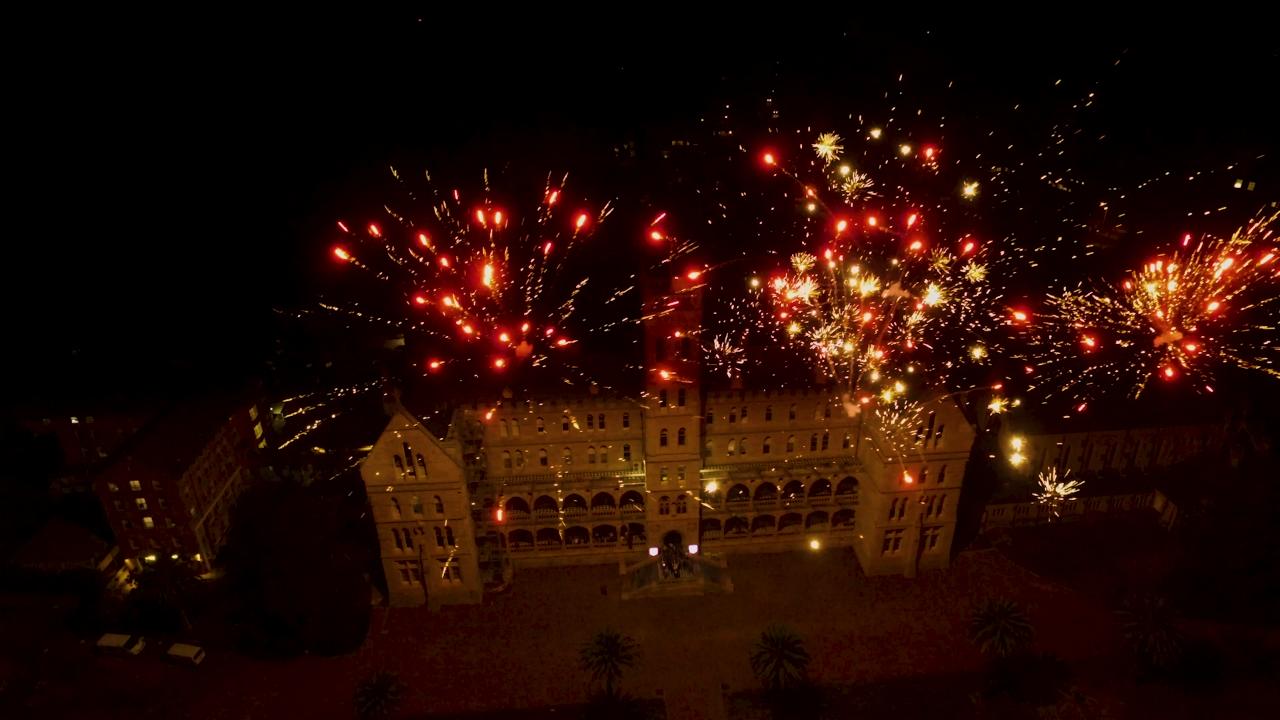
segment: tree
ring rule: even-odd
[[[772,625],[763,632],[750,657],[751,666],[755,675],[768,690],[775,691],[798,687],[805,679],[810,657],[804,647],[802,639],[788,628],[778,625]]]
[[[372,674],[357,686],[353,699],[357,720],[384,720],[390,717],[401,702],[405,686],[394,672],[380,671]]]
[[[137,587],[131,592],[130,603],[144,626],[171,629],[175,624],[188,631],[191,627],[188,610],[200,587],[197,567],[188,562],[161,555],[152,563],[144,564],[141,570],[133,577]]]
[[[632,638],[611,629],[605,629],[591,638],[580,650],[581,667],[591,673],[592,681],[602,686],[604,694],[607,698],[617,698],[619,689],[618,685],[624,670],[635,665],[638,658],[638,645]]]
[[[1177,628],[1174,610],[1164,598],[1148,594],[1137,594],[1127,598],[1116,613],[1125,640],[1143,664],[1151,669],[1162,670],[1170,669],[1181,657],[1183,645],[1182,637]]]
[[[999,658],[1006,658],[1019,653],[1028,648],[1033,636],[1033,629],[1029,621],[1015,602],[1007,599],[993,599],[987,601],[975,610],[970,623],[970,637],[981,652]]]

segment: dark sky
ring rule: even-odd
[[[1173,169],[1272,151],[1276,133],[1263,96],[1276,90],[1277,43],[1249,16],[1167,26],[1138,21],[1115,27],[1091,16],[1055,19],[911,16],[870,20],[850,8],[787,22],[774,17],[693,20],[646,10],[564,17],[503,17],[496,11],[466,18],[406,13],[372,17],[83,17],[34,20],[25,29],[30,44],[8,103],[22,130],[9,134],[18,162],[11,166],[8,304],[18,338],[7,358],[28,391],[61,374],[71,352],[106,373],[145,374],[165,364],[204,369],[260,357],[273,305],[304,299],[323,269],[314,260],[335,218],[374,202],[386,166],[475,169],[508,161],[533,167],[563,166],[616,189],[635,181],[607,159],[617,140],[687,134],[710,109],[776,95],[791,115],[821,121],[855,112],[906,73],[921,105],[936,99],[977,120],[1022,101],[1032,110],[1062,101],[1045,89],[1057,77],[1076,94],[1101,80],[1104,102],[1094,121],[1112,133],[1112,153],[1084,161],[1121,176],[1164,163]],[[956,80],[957,91],[941,93],[946,79]]]

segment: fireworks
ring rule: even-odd
[[[373,313],[354,306],[325,305],[333,311],[385,325],[427,347],[421,370],[428,375],[501,375],[525,367],[545,367],[554,364],[568,376],[585,379],[568,354],[586,332],[601,333],[635,320],[617,302],[633,290],[635,284],[590,295],[590,303],[607,311],[587,321],[579,311],[591,289],[601,285],[600,274],[585,272],[576,258],[612,212],[611,203],[596,205],[572,198],[566,186],[567,176],[554,180],[549,175],[541,188],[525,197],[535,200],[526,208],[504,206],[490,187],[487,174],[482,188],[473,195],[455,189],[443,194],[431,183],[429,205],[401,211],[386,207],[394,222],[384,227],[371,223],[364,232],[351,231],[344,222],[337,225],[347,238],[332,250],[335,259],[358,267],[384,283],[398,300],[399,310]],[[659,218],[648,231],[667,241]],[[688,249],[672,240],[672,248]]]
[[[1189,235],[1171,252],[1157,256],[1115,286],[1083,286],[1048,297],[1048,310],[1028,330],[1046,396],[1061,392],[1081,403],[1112,388],[1126,388],[1132,397],[1140,396],[1154,378],[1167,383],[1187,379],[1201,392],[1214,392],[1214,373],[1224,367],[1236,367],[1280,377],[1274,318],[1278,274],[1273,226],[1278,216],[1272,213],[1241,228],[1228,238],[1206,238],[1193,244]]]
[[[1078,493],[1085,481],[1068,480],[1070,470],[1066,471],[1060,479],[1056,467],[1052,467],[1040,473],[1038,479],[1040,490],[1034,493],[1037,502],[1048,507],[1054,517],[1060,516],[1061,506]]]

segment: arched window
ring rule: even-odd
[[[816,451],[818,448],[818,435],[814,432],[811,436],[809,446],[810,451]]]
[[[434,498],[435,511],[437,515],[445,515],[445,507],[442,498],[439,496],[433,496]]]
[[[737,423],[737,412],[735,408],[735,410],[731,410],[728,416],[728,423]]]
[[[522,450],[517,450],[515,453],[515,466],[518,468],[523,468],[525,463],[524,454]]]
[[[829,443],[830,439],[829,435],[829,431],[824,431],[822,435],[821,444],[821,449],[826,451],[829,447]]]
[[[680,388],[677,392],[677,405],[680,407],[684,407],[686,404],[686,388]]]
[[[934,448],[938,447],[942,440],[943,434],[945,428],[945,424],[940,424],[937,429],[934,436]]]
[[[795,404],[792,404],[789,409],[788,419],[793,422],[796,418],[796,413],[797,409]]]
[[[815,405],[813,417],[814,421],[822,419],[822,407],[819,405]]]
[[[510,469],[513,467],[512,454],[510,451],[503,451],[502,456],[502,460],[504,469]]]
[[[545,448],[539,450],[539,462],[540,466],[547,467],[549,463],[548,454],[547,450]]]
[[[594,415],[589,413],[586,415],[587,429],[590,430],[595,430],[594,419]]]
[[[670,500],[668,496],[661,496],[659,499],[659,515],[665,515],[670,514]]]
[[[735,455],[736,451],[736,440],[730,439],[728,443],[727,450],[727,455],[731,456]]]
[[[392,532],[393,532],[394,543],[395,543],[397,549],[404,549],[404,544],[400,534],[400,530],[393,528]]]
[[[705,444],[705,450],[708,457],[714,455],[714,442],[712,439],[708,439]]]
[[[630,444],[624,444],[622,449],[624,462],[630,462],[632,457],[631,448]]]
[[[669,477],[669,472],[667,467],[663,466],[660,470],[660,482],[665,485],[668,481]]]
[[[606,417],[603,413],[599,413],[597,417],[597,425],[598,429],[602,430],[606,430],[606,424],[605,417]]]
[[[770,454],[771,450],[771,437],[766,436],[762,443],[762,454]]]
[[[706,425],[710,425],[714,424],[714,420],[715,416],[714,410],[709,408],[706,412],[704,420]]]
[[[564,414],[562,417],[562,431],[567,432],[570,428],[571,421],[568,414]]]
[[[411,506],[413,515],[418,516],[423,516],[423,505],[419,496],[412,496]]]
[[[420,454],[416,454],[416,460],[417,464],[421,471],[424,478],[426,477],[427,470],[425,460],[422,454],[418,453]]]
[[[668,447],[668,430],[665,428],[661,428],[659,435],[659,447]]]
[[[499,431],[500,437],[508,437],[509,433],[508,427],[508,423],[505,419],[500,421],[499,426]]]
[[[409,444],[406,442],[402,444],[404,452],[404,456],[407,467],[407,472],[411,475],[416,475],[416,471],[413,465],[413,454]]]
[[[786,448],[786,452],[791,453],[795,452],[795,448],[796,442],[794,434],[787,437]]]
[[[738,451],[740,455],[747,455],[747,440],[745,437],[740,439],[739,444]]]
[[[676,501],[676,514],[683,514],[687,512],[687,496],[683,494],[677,496]]]
[[[399,502],[397,498],[391,497],[391,502],[393,517],[397,519],[401,517],[401,507]]]
[[[937,479],[937,484],[941,485],[945,482],[947,467],[948,466],[944,465],[940,468]]]
[[[444,546],[444,538],[441,530],[438,526],[433,528],[434,532],[435,540],[437,546],[443,548]]]
[[[622,415],[622,428],[630,428],[630,417],[629,412],[624,412]]]
[[[595,446],[589,446],[587,453],[588,460],[588,464],[596,464],[596,451]]]
[[[832,417],[832,410],[830,402],[828,402],[824,405],[823,416],[824,418],[828,419]]]
[[[927,465],[922,465],[920,470],[920,474],[919,481],[922,486],[927,482],[929,469]]]
[[[518,437],[520,434],[520,421],[517,419],[513,419],[510,426],[511,436],[514,437]]]
[[[397,454],[393,458],[394,464],[401,478],[404,479],[405,473],[405,467],[401,456]]]
[[[682,427],[677,430],[677,445],[682,446],[686,446],[687,434],[686,429]]]
[[[849,449],[851,446],[851,438],[850,434],[846,433],[843,438],[842,443],[842,449]]]
[[[567,465],[571,465],[573,457],[572,456],[572,451],[570,447],[566,446],[562,449],[562,464]]]
[[[543,417],[536,417],[536,431],[539,433],[545,433],[545,422]]]
[[[748,418],[748,406],[742,406],[740,412],[741,421],[746,422]]]
[[[452,526],[445,526],[446,544],[451,547],[456,546],[456,543]]]
[[[668,406],[668,392],[665,388],[659,391],[659,407],[664,408]]]
[[[772,406],[768,405],[765,409],[764,414],[764,421],[768,422],[772,421],[773,413]]]

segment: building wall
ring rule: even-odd
[[[1215,425],[1180,425],[1176,426],[1060,433],[1018,433],[1006,427],[1001,430],[1000,444],[1002,449],[1009,451],[1015,438],[1021,439],[1025,447],[1021,452],[1027,457],[1025,469],[1033,477],[1053,466],[1061,474],[1068,470],[1075,474],[1112,470],[1140,469],[1173,465],[1221,445],[1224,437],[1221,428]]]
[[[427,605],[466,604],[480,602],[483,584],[478,565],[476,532],[460,449],[442,443],[405,411],[396,413],[360,467],[379,538],[390,600],[393,605]]]

